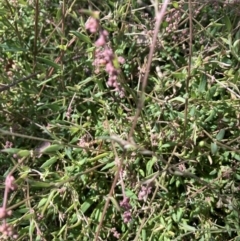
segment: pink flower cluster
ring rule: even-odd
[[[127,210],[131,209],[131,204],[129,203],[130,199],[128,197],[124,197],[124,199],[120,202],[120,206]]]
[[[123,219],[124,223],[127,223],[131,221],[132,217],[131,211],[130,210],[131,208],[130,199],[126,197],[124,197],[124,199],[120,202],[120,206],[125,209],[124,213],[123,214]]]
[[[18,235],[14,233],[13,227],[10,225],[6,223],[3,223],[0,227],[0,232],[3,233],[4,236],[7,237],[12,237],[13,239],[17,239]]]
[[[97,32],[99,28],[99,24],[98,20],[92,17],[91,16],[85,24],[85,28],[88,30],[90,31],[88,32],[95,33]]]
[[[17,189],[17,185],[14,183],[15,179],[13,176],[9,175],[6,177],[5,183],[5,187],[6,185],[7,190],[12,190],[13,191]]]
[[[7,140],[4,147],[7,149],[8,148],[12,148],[13,144],[12,142],[8,141]]]
[[[105,67],[105,71],[107,72],[109,77],[107,83],[108,87],[113,87],[115,91],[119,93],[120,97],[124,97],[124,90],[118,81],[118,77],[120,73],[120,69],[116,68],[114,64],[115,56],[113,50],[107,45],[108,31],[104,30],[100,30],[100,26],[98,20],[92,17],[91,16],[87,22],[86,21],[85,28],[88,30],[92,33],[96,33],[99,29],[99,37],[98,38],[95,43],[96,48],[95,55],[95,59],[93,64],[95,67],[95,73],[99,73],[100,71],[100,67]],[[126,63],[123,57],[118,57],[118,63],[122,64]]]
[[[145,187],[147,186],[142,186],[140,192],[138,194],[138,199],[141,200],[145,200],[146,201],[147,196],[151,193],[152,189],[152,187],[151,186]]]
[[[15,180],[13,176],[12,175],[8,175],[6,178],[5,183],[5,191],[4,196],[3,205],[4,206],[0,207],[0,219],[4,219],[2,224],[0,226],[0,233],[2,233],[6,238],[9,237],[16,239],[19,236],[15,233],[14,232],[13,227],[7,223],[6,222],[6,218],[11,216],[12,214],[12,210],[7,210],[7,205],[8,195],[10,191],[13,191],[17,189],[17,185],[14,182]]]
[[[123,219],[124,223],[127,223],[131,221],[132,219],[132,215],[130,211],[128,210],[126,211],[125,211],[123,215]]]
[[[112,235],[118,239],[120,238],[120,234],[116,229],[115,227],[111,229],[111,232],[114,234]]]
[[[6,208],[5,210],[3,207],[0,207],[0,219],[4,218],[9,217],[12,215],[12,210],[8,210],[8,212]],[[1,225],[0,227],[1,229]]]

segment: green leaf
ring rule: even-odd
[[[65,231],[68,229],[68,225],[67,224],[63,225],[63,227],[61,229],[58,233],[59,236]]]
[[[58,191],[54,190],[52,190],[48,196],[48,198],[41,212],[41,215],[45,216],[44,215],[45,212],[49,206],[50,202],[54,202],[53,201],[54,194]]]
[[[174,222],[177,222],[177,217],[175,213],[172,214],[172,220],[173,218]]]
[[[57,73],[55,74],[54,74],[50,77],[52,78],[47,78],[42,81],[38,84],[38,87],[44,85],[49,82],[59,77],[59,74]]]
[[[169,101],[169,102],[178,101],[182,103],[185,103],[186,99],[185,101],[185,98],[179,96],[174,98],[170,100]]]
[[[81,128],[77,126],[74,126],[70,127],[69,131],[71,134],[72,135],[76,134]]]
[[[99,222],[101,218],[102,214],[102,210],[98,208],[96,209],[94,210],[96,210],[95,215],[95,220]]]
[[[143,178],[145,175],[145,174],[143,170],[141,169],[140,168],[139,173]]]
[[[27,150],[21,150],[16,154],[20,157],[25,157],[30,156],[30,154],[31,152]]]
[[[142,239],[140,240],[146,241],[147,239],[146,235],[147,237],[146,229],[142,229],[142,233],[141,231],[142,235]]]
[[[146,175],[148,175],[152,174],[153,170],[152,171],[152,166],[157,162],[157,158],[155,157],[153,157],[149,162],[148,160],[146,168],[147,170]]]
[[[173,0],[172,4],[174,8],[178,8],[179,6],[178,2],[174,1]]]
[[[224,138],[225,133],[225,129],[221,129],[218,133],[216,137],[217,140],[220,141]]]
[[[201,93],[205,91],[207,80],[207,79],[206,75],[202,75],[198,89],[200,93],[201,91]]]
[[[55,112],[60,111],[61,108],[58,103],[45,104],[45,102],[43,105],[38,108],[38,110],[46,109],[50,109],[54,111]]]
[[[233,48],[236,53],[239,53],[240,47],[240,39],[236,40],[233,44]]]
[[[46,202],[47,200],[47,198],[42,198],[38,204],[38,208],[42,207]]]
[[[227,28],[227,32],[231,32],[232,28],[232,26],[231,21],[227,15],[225,15],[224,18],[225,25]]]
[[[218,147],[216,143],[211,143],[211,152],[213,155],[217,153],[218,149]]]
[[[91,42],[91,41],[89,37],[83,34],[76,31],[70,31],[70,33],[71,33],[79,39],[82,40],[82,41],[90,44]]]
[[[175,146],[177,144],[173,142],[169,142],[169,143],[164,144],[160,147],[163,148],[168,148],[172,146]]]
[[[115,166],[115,161],[114,161],[110,163],[109,163],[102,168],[101,171],[108,169],[114,166]]]
[[[166,225],[164,218],[161,216],[160,219],[161,224],[164,226]]]
[[[101,13],[97,11],[93,11],[85,9],[81,9],[79,12],[83,14],[89,15],[90,16],[96,19],[99,19],[99,13]]]
[[[240,161],[240,155],[235,153],[232,153],[232,157],[236,159],[238,161]]]
[[[0,14],[2,17],[7,14],[7,10],[6,12],[7,9],[2,9],[1,7],[0,12]]]
[[[42,188],[46,187],[47,188],[52,186],[52,184],[50,183],[38,181],[29,180],[30,186],[39,188],[40,187],[44,187]]]
[[[16,148],[7,148],[0,151],[3,152],[10,154],[15,154],[19,152],[20,151],[22,151],[20,149]]]
[[[121,210],[118,204],[118,203],[114,197],[110,197],[111,202],[112,202],[116,209],[120,212]]]
[[[226,38],[220,37],[221,40],[228,45],[231,46],[231,40]]]
[[[196,230],[196,228],[185,223],[180,223],[180,228],[181,228],[187,231],[191,231],[195,232]]]
[[[181,80],[186,78],[187,76],[187,74],[183,72],[176,72],[172,73],[173,75],[173,77],[177,78],[175,79],[180,79]]]
[[[42,149],[42,153],[52,153],[57,151],[63,148],[63,146],[58,144],[53,144],[55,145],[52,145],[43,150]]]
[[[60,69],[61,68],[60,65],[57,64],[51,60],[44,58],[40,57],[36,57],[38,62],[46,64],[48,66],[50,66],[56,69]]]
[[[34,233],[35,226],[35,222],[32,220],[31,220],[29,228],[29,237],[32,237],[33,231]]]
[[[58,45],[58,48],[65,51],[67,50],[67,46],[65,45]]]
[[[138,199],[137,195],[132,191],[130,189],[126,189],[125,192],[126,196],[132,199]]]
[[[181,180],[179,179],[177,179],[176,182],[176,187],[178,188],[181,184]]]
[[[47,168],[53,164],[58,160],[58,157],[54,156],[52,157],[42,164],[40,168]]]
[[[215,175],[217,172],[217,170],[216,169],[212,170],[209,174],[210,175]]]
[[[216,112],[215,109],[212,109],[209,113],[209,115],[205,120],[204,122],[209,122],[213,120],[215,116]]]
[[[94,202],[91,198],[87,199],[81,206],[81,211],[84,213],[91,207]]]
[[[180,222],[181,219],[184,211],[183,212],[183,208],[179,208],[177,212],[176,218],[178,223],[179,222]]]
[[[12,53],[19,52],[27,52],[27,49],[25,49],[21,47],[15,46],[17,45],[13,46],[14,45],[10,46],[9,46],[5,44],[0,44],[0,49],[1,47],[4,51],[9,52],[14,52]]]

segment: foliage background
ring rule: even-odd
[[[13,215],[6,220],[13,225],[18,236],[17,240],[94,240],[103,209],[121,160],[123,167],[101,227],[99,240],[239,240],[239,182],[240,178],[239,119],[239,66],[240,56],[239,1],[204,1],[200,2],[172,1],[167,10],[164,21],[160,29],[145,93],[145,104],[134,133],[135,146],[129,149],[128,136],[138,105],[138,99],[153,33],[157,2],[128,0],[116,1],[40,1],[13,1],[8,0],[0,2],[0,61],[1,69],[0,99],[1,183],[15,165],[14,175],[18,186],[17,191],[12,192],[8,200],[8,207],[13,210]],[[85,23],[90,16],[79,10],[100,11],[100,25],[109,32],[109,44],[117,55],[126,58],[119,78],[125,90],[125,97],[120,98],[118,94],[106,85],[107,76],[103,69],[98,74],[93,65],[96,36],[85,30]],[[125,195],[130,199],[131,221],[123,223],[124,210],[120,204]],[[142,200],[138,196],[144,187],[151,189]],[[190,19],[193,24],[193,32],[190,31]],[[147,155],[143,148],[152,152]],[[110,137],[114,134],[118,135],[116,139]]]

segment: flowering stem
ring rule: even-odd
[[[132,139],[133,135],[133,133],[137,124],[137,121],[140,115],[143,108],[144,102],[144,94],[147,83],[148,78],[151,64],[157,40],[158,32],[161,24],[168,5],[170,1],[171,0],[165,0],[162,7],[157,14],[156,18],[156,22],[152,44],[148,58],[145,75],[144,76],[142,87],[137,109],[132,125],[129,135],[129,140]]]
[[[94,241],[98,241],[98,239],[100,232],[104,219],[107,209],[109,205],[110,199],[110,197],[112,197],[114,189],[118,180],[119,176],[120,173],[122,169],[123,161],[125,159],[126,151],[125,152],[124,150],[123,155],[120,161],[119,166],[115,175],[115,177],[110,190],[108,195],[107,200],[104,207],[101,218],[99,224],[97,228],[97,230],[96,234],[94,238]]]

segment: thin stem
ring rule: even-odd
[[[110,197],[112,197],[114,190],[115,187],[118,180],[121,169],[122,169],[123,161],[125,159],[126,151],[123,154],[123,155],[120,161],[120,164],[115,175],[115,177],[110,190],[108,195],[107,200],[104,207],[99,224],[97,228],[97,230],[96,234],[94,238],[94,241],[98,241],[98,239],[100,232],[104,219],[106,212],[110,202]]]
[[[129,135],[128,139],[132,141],[133,133],[137,124],[138,119],[140,115],[144,105],[144,97],[145,89],[147,85],[147,82],[149,74],[151,64],[155,48],[157,40],[159,29],[161,24],[168,5],[170,1],[171,0],[165,0],[162,7],[159,11],[156,17],[156,23],[154,31],[154,35],[153,37],[152,44],[148,58],[145,75],[144,76],[142,87],[139,99],[136,113],[134,117],[133,122]]]
[[[39,72],[35,73],[34,73],[28,76],[22,78],[18,80],[13,81],[13,83],[2,87],[1,89],[0,87],[0,93],[11,88],[12,87],[20,83],[30,79],[38,75],[39,74],[41,73]]]
[[[36,0],[35,9],[35,25],[34,27],[35,31],[34,42],[33,57],[33,69],[35,72],[36,64],[36,58],[38,51],[37,46],[38,32],[38,28],[39,12],[39,0]]]
[[[188,0],[189,16],[189,32],[190,30],[189,37],[189,48],[188,65],[188,75],[186,81],[186,90],[185,105],[185,109],[184,114],[185,118],[184,123],[184,139],[186,139],[186,134],[188,119],[187,114],[188,116],[188,112],[189,94],[189,82],[191,78],[191,74],[192,58],[192,50],[193,32],[192,9],[192,5],[191,0]]]

